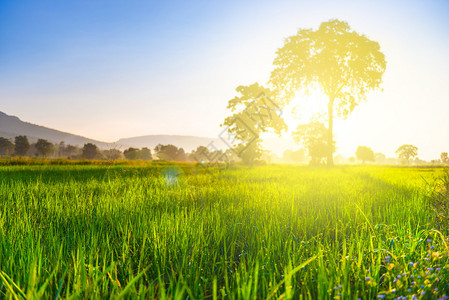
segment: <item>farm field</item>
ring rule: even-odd
[[[331,169],[279,165],[220,169],[189,165],[105,166],[57,166],[42,165],[38,166],[0,166],[0,298],[12,299],[33,298],[98,298],[107,297],[175,299],[395,299],[399,297],[430,299],[449,296],[449,275],[447,233],[436,222],[435,214],[429,203],[430,190],[444,173],[442,168],[413,168],[356,166],[342,166]]]

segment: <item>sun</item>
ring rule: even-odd
[[[326,123],[325,121],[327,117],[327,100],[326,96],[318,91],[314,91],[307,95],[298,95],[287,105],[285,107],[282,112],[282,115],[288,127],[288,133],[283,135],[290,136],[291,132],[296,130],[296,127],[300,124],[304,124],[316,119],[322,122]]]

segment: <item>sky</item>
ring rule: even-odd
[[[276,51],[287,37],[295,34],[299,28],[317,28],[321,22],[335,18],[346,21],[356,31],[378,41],[387,61],[381,92],[371,93],[346,120],[335,120],[335,136],[338,154],[353,156],[358,144],[367,146],[392,158],[400,144],[415,144],[419,149],[419,158],[428,160],[438,158],[440,153],[449,149],[449,1],[171,1],[120,1],[116,0],[78,1],[0,1],[0,110],[29,122],[112,143],[120,138],[152,134],[173,134],[215,137],[221,133],[220,125],[230,113],[226,108],[228,100],[236,96],[235,87],[255,83],[267,84]],[[296,113],[287,110],[283,113],[292,132],[299,123],[307,122],[311,112],[320,108],[317,104],[326,101],[325,96],[315,95],[308,97],[299,94],[293,101]]]

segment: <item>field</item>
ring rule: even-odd
[[[392,299],[402,296],[434,299],[449,293],[449,271],[446,232],[437,225],[434,211],[429,204],[430,189],[444,173],[440,168],[342,167],[332,169],[317,169],[295,166],[260,166],[252,168],[238,167],[222,169],[188,165],[174,166],[155,165],[139,166],[114,165],[110,166],[83,165],[59,166],[40,165],[36,166],[0,166],[0,298],[96,298],[107,297],[175,299],[302,299],[370,299],[379,298]]]

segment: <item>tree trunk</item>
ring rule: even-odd
[[[333,162],[333,110],[334,98],[332,95],[329,100],[328,107],[328,128],[329,132],[328,137],[328,147],[327,166],[329,167],[333,167],[334,163]]]

